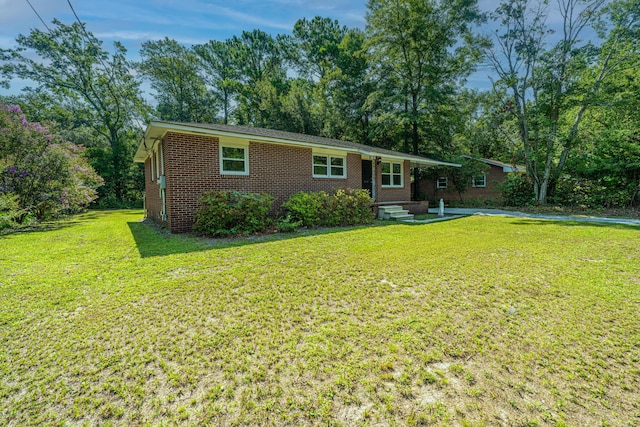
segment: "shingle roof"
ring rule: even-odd
[[[499,161],[491,159],[483,158],[478,158],[467,155],[461,156],[464,157],[482,162],[488,164],[503,168],[503,170],[510,172],[526,172],[526,166],[520,165],[509,164]]]
[[[310,135],[255,127],[236,125],[210,124],[175,122],[153,121],[148,126],[147,130],[153,126],[174,128],[173,127],[185,128],[182,130],[196,129],[240,135],[251,136],[262,139],[269,139],[283,141],[290,141],[293,145],[297,142],[325,147],[342,149],[380,156],[390,156],[399,157],[418,163],[439,165],[460,166],[453,163],[443,162],[425,157],[400,152],[353,142]]]

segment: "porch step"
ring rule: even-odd
[[[395,215],[391,215],[389,219],[393,220],[402,221],[408,220],[412,220],[414,219],[414,215],[412,214],[407,214],[409,213],[405,214],[400,215],[400,214]]]
[[[385,206],[378,206],[378,218],[386,220],[410,220],[414,218],[414,214],[409,214],[409,211],[402,208],[402,206],[396,205],[389,205]]]

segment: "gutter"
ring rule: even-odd
[[[148,126],[143,137],[143,144],[148,137],[151,128],[155,127],[164,129],[163,134],[170,130],[178,131],[182,133],[201,135],[214,135],[268,142],[277,144],[301,146],[311,148],[321,148],[333,150],[350,152],[372,157],[380,157],[393,160],[408,160],[414,164],[426,166],[442,166],[461,167],[461,165],[453,163],[439,161],[412,155],[403,156],[401,153],[395,154],[381,153],[374,150],[369,150],[361,148],[351,148],[315,143],[311,143],[290,139],[283,139],[271,137],[259,136],[244,133],[240,133],[200,128],[184,125],[180,125],[158,121],[151,121]],[[140,158],[136,160],[140,146],[133,159],[144,163],[144,159]]]

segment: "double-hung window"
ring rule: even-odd
[[[313,154],[313,177],[328,178],[346,178],[346,161],[345,157],[327,155],[317,154]]]
[[[444,189],[448,188],[448,177],[444,176],[446,177],[440,177],[437,179],[436,186],[437,189]]]
[[[249,175],[248,146],[230,146],[220,145],[220,170],[222,174],[237,175]]]
[[[381,179],[383,187],[403,187],[403,163],[383,162],[381,164]]]
[[[486,187],[486,175],[476,175],[478,176],[473,176],[472,181],[472,187]]]

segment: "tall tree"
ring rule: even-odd
[[[631,0],[610,3],[605,7],[603,19],[598,26],[603,42],[599,60],[583,71],[579,77],[589,86],[599,75],[603,61],[608,59],[611,64],[610,73],[616,77],[603,79],[599,101],[588,109],[581,124],[580,144],[573,151],[573,155],[567,159],[565,174],[561,178],[564,184],[568,180],[580,184],[581,194],[572,195],[575,200],[582,196],[580,203],[611,207],[637,206],[640,202],[640,109],[640,46],[637,42],[640,38],[640,2]],[[561,199],[561,195],[556,195],[555,199]]]
[[[198,57],[193,51],[174,40],[166,37],[162,40],[144,42],[140,53],[141,61],[138,66],[141,73],[151,81],[152,88],[156,91],[157,107],[161,119],[185,122],[209,122],[215,120],[215,110],[212,97],[208,93],[204,80],[200,73],[200,62]]]
[[[108,143],[103,170],[95,167],[106,182],[101,195],[112,197],[117,203],[128,202],[140,194],[130,194],[129,189],[134,188],[131,182],[139,177],[139,168],[132,165],[131,158],[137,142],[135,135],[147,112],[147,108],[141,96],[138,82],[131,72],[132,64],[126,59],[126,48],[116,41],[112,55],[103,49],[101,41],[85,28],[84,24],[76,23],[68,26],[55,19],[50,32],[33,29],[28,36],[20,35],[16,39],[18,47],[12,50],[4,51],[3,55],[10,58],[9,72],[13,75],[36,82],[40,91],[51,94],[62,102],[66,108],[79,117]]]
[[[293,44],[295,48],[293,60],[297,67],[299,72],[306,77],[315,80],[321,80],[332,70],[336,67],[337,61],[340,54],[340,45],[348,30],[346,26],[341,26],[337,20],[333,20],[317,16],[311,20],[301,19],[296,22],[293,29]]]
[[[369,78],[370,64],[366,49],[366,36],[360,29],[350,29],[344,35],[338,47],[338,54],[335,65],[320,83],[326,87],[326,99],[331,115],[325,120],[324,133],[331,137],[342,138],[367,144],[372,144],[372,138],[370,125],[373,109],[369,102],[369,98],[375,89],[375,83]]]
[[[335,138],[344,138],[370,144],[368,132],[369,112],[365,104],[373,86],[368,78],[369,64],[365,50],[365,37],[362,31],[357,29],[349,29],[345,26],[340,25],[338,21],[317,16],[311,20],[303,19],[296,22],[292,37],[287,39],[287,52],[291,62],[300,76],[306,79],[312,100],[310,115],[317,123],[316,129],[324,136]]]
[[[254,30],[250,32],[244,31],[240,37],[234,36],[229,41],[237,53],[237,62],[240,67],[242,86],[238,98],[238,104],[234,112],[234,116],[239,123],[263,127],[276,128],[281,128],[282,122],[280,98],[287,88],[287,79],[283,56],[282,47],[277,39],[260,30]]]
[[[240,78],[240,53],[237,48],[237,44],[230,40],[220,41],[211,40],[205,44],[197,45],[193,47],[194,52],[200,57],[202,70],[201,74],[213,95],[218,99],[222,109],[223,123],[228,124],[231,113],[233,109],[235,98],[239,92],[241,87]]]
[[[418,155],[430,151],[422,136],[428,128],[427,123],[438,124],[446,112],[439,107],[446,104],[445,99],[455,91],[455,85],[469,74],[480,57],[479,46],[482,40],[471,32],[473,24],[481,21],[482,17],[475,0],[370,0],[368,4],[367,29],[369,40],[369,49],[373,57],[375,73],[380,84],[387,111],[394,121],[401,124],[404,142],[402,149]],[[431,140],[439,137],[433,134]]]
[[[614,58],[613,51],[584,40],[584,33],[594,25],[605,0],[558,0],[555,11],[562,19],[560,32],[556,32],[546,24],[550,11],[545,1],[537,3],[525,0],[509,0],[502,3],[492,16],[502,29],[496,33],[494,48],[488,50],[488,57],[500,78],[497,83],[509,91],[512,101],[512,108],[517,122],[528,174],[534,185],[535,198],[540,205],[546,203],[552,181],[562,173],[569,155],[579,142],[580,127],[585,114],[593,105],[603,102],[601,85],[616,73],[618,60]],[[589,68],[593,71],[591,78],[580,78],[581,74]],[[599,64],[594,68],[589,67],[594,64]]]

